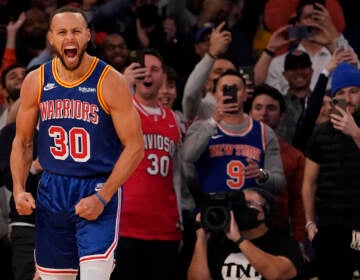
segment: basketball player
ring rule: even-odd
[[[42,280],[74,280],[80,266],[80,278],[90,280],[109,279],[113,266],[114,250],[116,246],[119,226],[119,213],[121,202],[121,186],[134,170],[143,156],[143,140],[139,117],[133,106],[130,91],[124,78],[110,66],[86,53],[87,44],[90,39],[90,32],[85,15],[81,10],[70,7],[64,7],[55,11],[51,18],[48,39],[56,54],[55,58],[32,72],[25,78],[21,91],[21,105],[18,112],[16,132],[11,155],[11,167],[13,180],[14,198],[17,210],[22,215],[28,215],[36,209],[36,245],[35,255],[37,267]],[[24,186],[32,158],[32,140],[38,121],[39,160],[44,172],[39,183],[36,205],[34,198],[25,190]]]
[[[179,204],[180,182],[176,182],[177,166],[176,162],[179,142],[181,138],[180,130],[175,113],[165,106],[159,105],[158,98],[158,92],[165,76],[162,57],[155,50],[144,50],[144,61],[146,72],[144,79],[136,81],[136,90],[133,102],[140,115],[143,130],[145,146],[145,156],[137,168],[124,185],[124,204],[120,232],[120,239],[116,256],[117,265],[111,279],[126,280],[159,279],[173,279],[172,274],[176,264],[180,241],[182,237],[180,226]]]

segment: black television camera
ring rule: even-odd
[[[204,229],[209,232],[216,235],[223,234],[224,230],[229,226],[230,222],[230,212],[231,208],[235,212],[240,211],[245,207],[246,207],[245,203],[244,194],[242,191],[236,191],[232,192],[222,192],[205,194],[202,200],[199,204],[200,211],[201,215],[201,224]]]

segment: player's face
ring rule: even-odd
[[[145,54],[144,59],[144,63],[146,68],[147,68],[144,80],[137,81],[136,86],[136,93],[146,100],[150,100],[154,99],[157,100],[157,96],[160,88],[162,84],[164,78],[164,74],[162,66],[162,63],[155,55]]]
[[[280,106],[279,102],[268,95],[264,94],[263,94],[256,96],[252,103],[251,109],[250,110],[250,114],[253,119],[260,121],[270,126],[271,128],[275,129],[278,125],[281,119]]]
[[[167,75],[165,75],[163,81],[162,85],[159,90],[158,97],[158,101],[159,99],[160,103],[167,107],[171,109],[176,98],[177,94],[176,82],[174,81],[170,81],[167,79]]]
[[[83,56],[86,50],[87,44],[90,39],[90,31],[87,27],[86,21],[81,14],[77,13],[66,12],[64,13],[56,14],[53,18],[51,23],[50,28],[48,35],[48,39],[50,44],[54,49],[57,55],[65,68],[69,70],[74,70],[79,67]]]
[[[347,104],[346,109],[351,113],[359,112],[360,110],[360,87],[345,87],[347,88],[343,88],[335,93],[335,98],[342,98],[346,100]]]

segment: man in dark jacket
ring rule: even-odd
[[[316,127],[309,141],[307,149],[302,193],[306,220],[306,230],[316,252],[319,268],[319,279],[352,279],[354,264],[360,260],[360,179],[359,175],[360,165],[360,71],[348,62],[342,62],[335,69],[332,77],[331,92],[334,99],[345,99],[346,108],[335,106],[328,122],[322,124]]]

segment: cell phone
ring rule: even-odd
[[[337,38],[335,42],[336,48],[341,48],[342,50],[346,50],[349,46],[348,41],[341,37],[339,38]]]
[[[293,26],[288,29],[288,38],[291,39],[305,39],[310,37],[314,35],[315,33],[315,31],[313,27],[311,26],[301,25],[303,26]]]
[[[223,96],[230,96],[231,98],[224,100],[224,104],[237,103],[237,92],[238,90],[236,85],[234,84],[232,85],[224,85],[223,88]],[[236,111],[229,111],[226,113],[235,114],[238,112]]]
[[[253,84],[254,80],[254,73],[253,66],[240,66],[239,69],[239,73],[242,74],[245,79],[251,81]]]
[[[342,116],[342,115],[337,109],[336,111],[335,105],[339,106],[341,108],[344,110],[346,110],[347,103],[345,99],[341,98],[333,98],[332,101],[332,112],[335,114]]]
[[[130,63],[138,63],[141,65],[138,67],[135,68],[143,68],[145,67],[144,58],[144,53],[141,51],[131,51],[129,55]],[[142,80],[146,77],[139,77],[138,80]]]
[[[236,85],[224,85],[223,88],[223,96],[230,96],[231,98],[224,100],[224,104],[235,103],[237,103],[237,92],[238,90]]]

